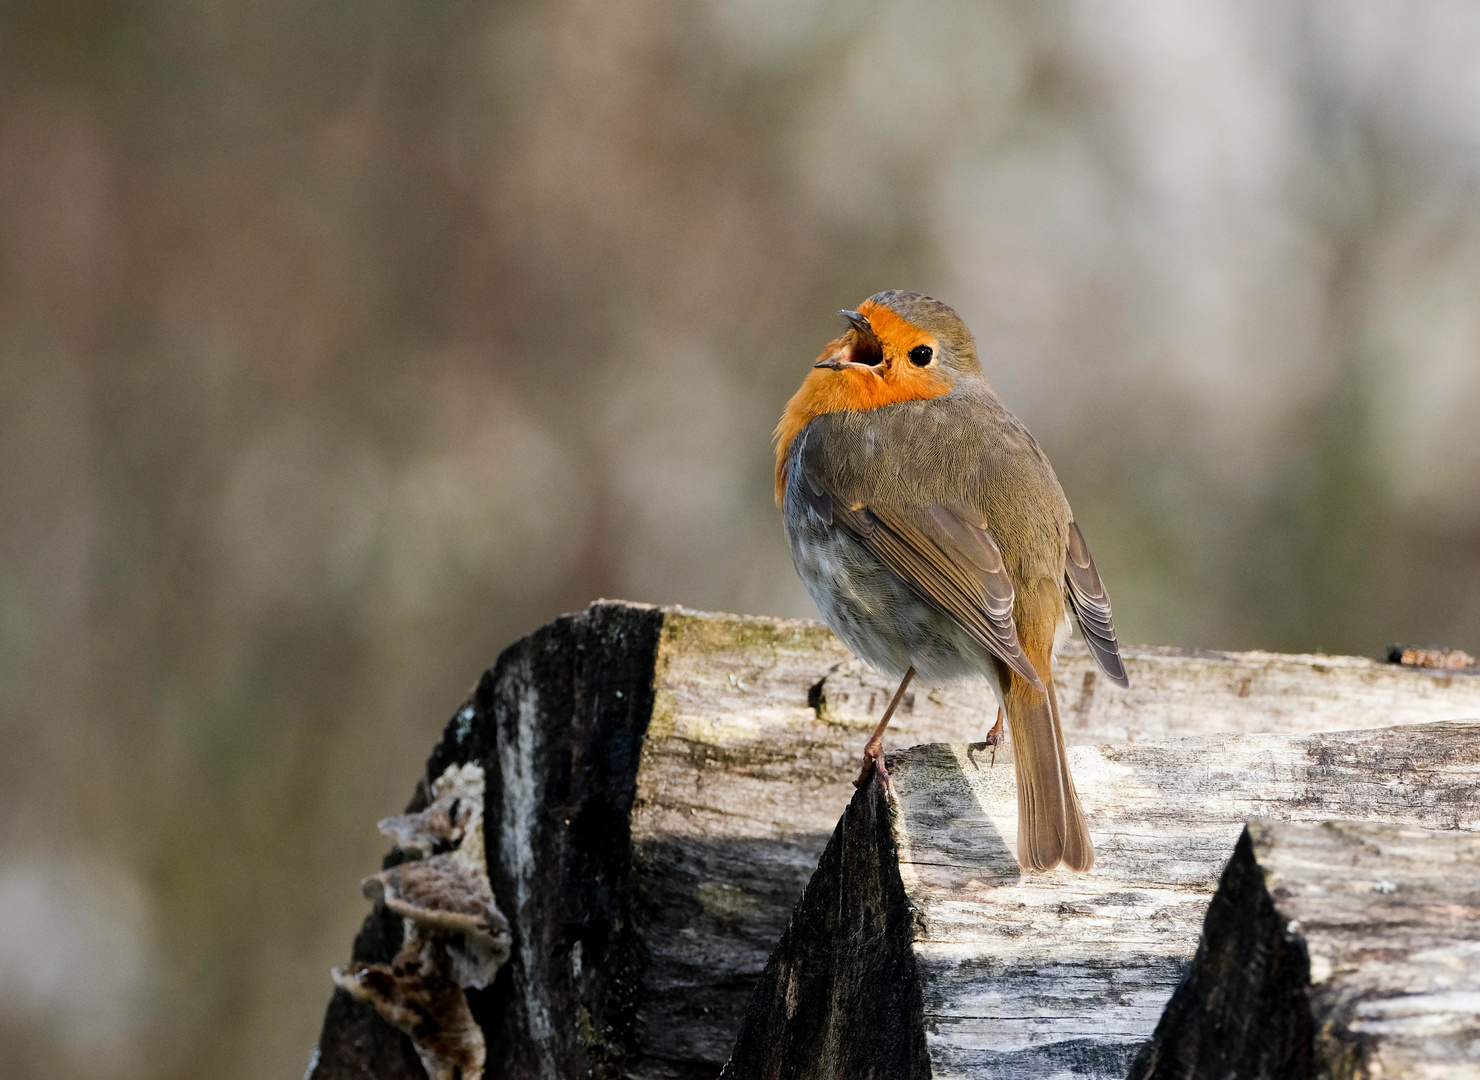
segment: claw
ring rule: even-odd
[[[890,782],[888,773],[884,760],[882,748],[870,745],[865,747],[863,763],[859,776],[854,782],[855,788],[862,788],[868,784],[872,776],[877,776],[883,786],[887,788]]]
[[[995,767],[995,760],[996,748],[1005,740],[1003,726],[1004,719],[1002,710],[999,705],[995,724],[987,734],[984,743],[992,748],[991,767]]]

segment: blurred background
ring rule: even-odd
[[[976,331],[988,377],[1053,458],[1112,592],[1123,641],[1378,655],[1392,641],[1480,648],[1480,5],[1440,0],[1275,3],[1268,0],[710,0],[361,0],[357,3],[201,0],[3,0],[0,4],[0,1078],[298,1077],[365,906],[356,887],[384,850],[372,823],[403,806],[444,719],[501,647],[557,614],[604,596],[753,613],[814,614],[790,567],[772,497],[770,428],[847,307],[884,287],[919,288],[953,304]]]

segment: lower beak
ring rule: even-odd
[[[842,370],[851,368],[866,371],[873,370],[869,365],[857,362],[843,360],[835,356],[815,362],[814,368],[837,370]]]

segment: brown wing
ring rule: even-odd
[[[1041,692],[1043,683],[1021,648],[1013,618],[1014,590],[997,545],[986,528],[967,522],[947,508],[936,505],[910,514],[861,506],[851,508],[832,496],[803,463],[803,490],[819,514],[857,539],[925,599],[961,625],[975,639]]]
[[[1122,687],[1128,687],[1128,680],[1118,648],[1109,599],[1078,526],[1070,521],[1065,575],[1069,601],[1091,654],[1105,675]]]

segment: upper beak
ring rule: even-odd
[[[845,309],[837,313],[848,322],[855,336],[853,344],[846,346],[842,352],[816,362],[813,367],[838,370],[848,367],[870,370],[871,364],[843,358],[852,355],[861,347],[865,356],[872,355],[876,357],[879,351],[878,340],[867,318],[857,311]]]

